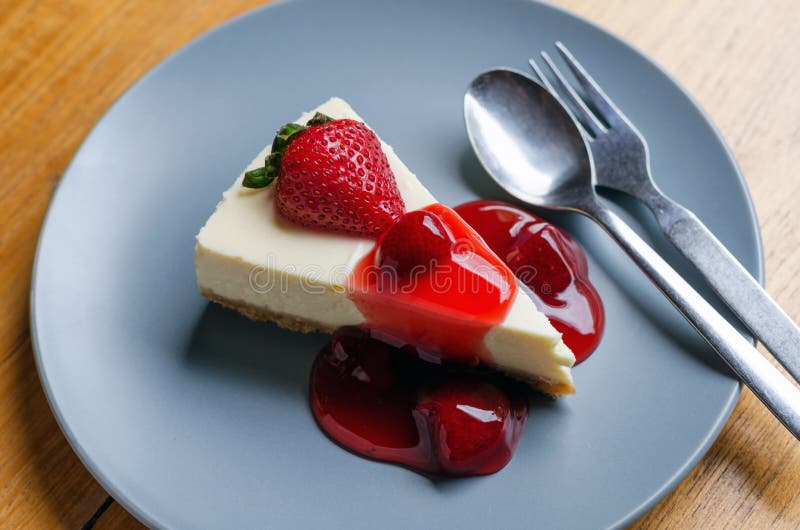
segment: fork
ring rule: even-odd
[[[581,88],[580,94],[567,79],[547,52],[542,51],[541,56],[561,90],[556,89],[532,57],[529,64],[544,87],[562,101],[583,134],[596,165],[596,185],[624,192],[645,204],[652,212],[665,236],[700,273],[705,280],[751,332],[762,343],[796,380],[800,383],[800,330],[797,326],[694,213],[667,197],[658,187],[651,176],[648,146],[643,136],[576,59],[563,43],[556,42],[555,47]]]

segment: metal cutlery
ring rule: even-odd
[[[645,204],[653,213],[666,237],[699,272],[705,280],[751,332],[774,356],[796,380],[800,383],[800,329],[701,221],[689,210],[667,197],[658,187],[651,176],[648,146],[643,136],[564,45],[558,41],[555,46],[580,87],[580,91],[573,86],[547,53],[541,52],[542,59],[552,73],[558,87],[554,86],[533,58],[528,62],[545,87],[564,103],[583,132],[595,164],[595,184],[627,193]]]

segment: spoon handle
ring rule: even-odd
[[[796,381],[800,382],[800,329],[704,224],[689,210],[671,200],[657,190],[639,196],[654,213],[666,237],[700,273],[721,298],[761,343],[765,346],[793,377]]]
[[[672,303],[718,353],[739,377],[772,412],[796,438],[800,439],[800,391],[703,298],[664,260],[618,216],[600,203],[595,203],[585,208],[585,213],[596,220],[617,242]]]

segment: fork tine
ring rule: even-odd
[[[565,92],[571,103],[572,109],[578,114],[580,119],[575,121],[583,126],[590,135],[595,137],[603,132],[603,126],[586,104],[569,83],[547,53],[542,51],[541,56],[553,74],[564,93]]]
[[[548,79],[533,58],[529,58],[528,62],[535,75],[542,83],[545,88],[552,94],[558,98],[558,94]]]
[[[551,94],[561,101],[561,97],[558,92],[553,86],[552,84],[533,58],[529,58],[528,62],[536,77]],[[593,137],[586,129],[581,121],[576,116],[570,105],[564,103],[563,107],[578,126],[582,134],[590,141]]]
[[[627,117],[620,111],[609,97],[605,93],[598,83],[594,80],[580,63],[562,42],[558,41],[555,44],[556,48],[575,77],[581,86],[585,95],[590,101],[596,111],[603,120],[610,125],[613,123],[628,122]]]

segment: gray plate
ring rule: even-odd
[[[627,45],[585,21],[557,9],[523,0],[377,2],[373,0],[298,0],[251,12],[195,41],[136,83],[99,122],[74,158],[51,205],[39,243],[32,297],[33,332],[41,377],[56,417],[83,462],[118,501],[148,525],[177,528],[375,528],[596,528],[631,523],[679,481],[709,447],[736,402],[739,385],[691,329],[599,229],[573,215],[554,217],[588,248],[592,278],[605,301],[609,325],[599,351],[574,371],[579,394],[554,402],[534,397],[530,421],[514,460],[502,472],[483,478],[433,481],[405,469],[357,458],[326,439],[318,430],[307,408],[307,376],[313,356],[327,338],[320,334],[301,335],[251,321],[205,302],[196,291],[193,267],[194,237],[224,190],[280,124],[336,94],[347,99],[390,144],[442,202],[452,205],[480,196],[500,198],[469,149],[462,119],[462,94],[474,75],[496,65],[523,67],[529,55],[561,38],[577,54],[649,139],[655,176],[666,191],[693,209],[756,276],[762,276],[760,243],[754,213],[743,181],[722,141],[699,109],[662,71]],[[653,225],[642,211],[622,199],[626,214],[653,238]],[[657,240],[668,258],[675,256]]]

